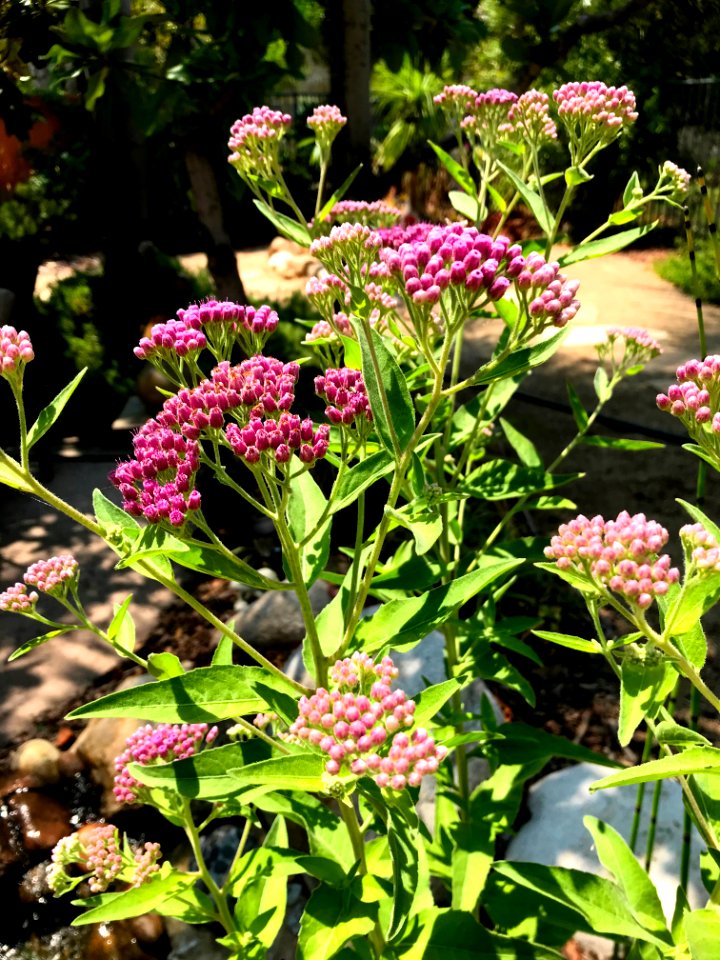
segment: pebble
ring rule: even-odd
[[[52,743],[46,739],[35,738],[24,742],[15,752],[13,756],[13,767],[19,774],[33,777],[41,784],[54,784],[60,779],[60,764],[61,751]]]

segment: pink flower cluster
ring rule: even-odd
[[[0,375],[9,377],[23,370],[25,364],[34,359],[34,353],[28,333],[23,330],[17,331],[13,326],[3,325],[0,329]]]
[[[565,326],[577,313],[581,303],[574,297],[579,287],[579,281],[566,279],[559,271],[559,263],[555,261],[547,262],[538,252],[531,252],[526,258],[516,257],[508,264],[506,273],[513,278],[518,289],[533,297],[528,304],[528,312],[541,327],[549,323],[559,327]]]
[[[353,283],[359,283],[373,261],[382,243],[380,236],[364,224],[347,222],[333,227],[328,235],[314,239],[310,247],[310,253],[322,262],[327,270]]]
[[[553,140],[557,139],[557,128],[549,113],[549,98],[547,94],[537,90],[529,90],[521,95],[509,110],[508,119],[515,129],[536,146],[542,141]]]
[[[361,372],[351,368],[327,369],[324,376],[315,377],[315,392],[329,403],[324,412],[332,424],[350,425],[360,418],[372,422],[372,415],[364,381]]]
[[[678,383],[670,386],[666,394],[659,394],[656,399],[658,408],[681,419],[691,434],[699,440],[705,437],[705,425],[709,424],[713,434],[720,435],[720,355],[711,355],[700,361],[693,358],[677,368],[676,374]]]
[[[104,892],[122,870],[123,860],[118,845],[117,829],[111,824],[96,826],[83,842],[85,865],[91,875],[88,880],[91,892],[98,893]]]
[[[27,569],[23,577],[25,583],[34,587],[41,592],[48,593],[63,593],[70,584],[77,580],[79,568],[77,560],[71,554],[63,554],[48,559],[35,562]]]
[[[158,861],[161,855],[160,843],[145,842],[141,849],[135,851],[134,858],[136,864],[132,882],[132,887],[140,887],[155,873],[159,871],[159,866]]]
[[[637,117],[635,96],[626,86],[610,87],[600,81],[568,82],[553,92],[553,96],[558,105],[558,112],[561,119],[570,126],[579,122],[582,126],[590,125],[612,131],[617,131],[635,121]]]
[[[660,180],[666,184],[666,188],[671,196],[682,196],[688,192],[691,180],[691,176],[689,172],[670,161],[665,161],[660,170]]]
[[[446,85],[441,93],[434,96],[433,101],[435,104],[443,107],[454,107],[460,110],[468,110],[474,103],[479,94],[472,87],[462,84],[454,84],[450,85]]]
[[[258,463],[263,452],[271,454],[277,463],[287,463],[291,456],[293,449],[297,451],[300,458],[304,463],[311,464],[326,455],[329,445],[329,426],[321,425],[316,428],[311,419],[307,418],[303,420],[297,415],[283,412],[278,419],[253,417],[243,428],[232,422],[226,428],[225,435],[234,453],[251,465]]]
[[[393,225],[402,215],[401,211],[385,201],[379,200],[370,202],[366,201],[344,200],[336,203],[325,218],[326,222],[342,222],[349,221],[362,223],[372,227],[381,227],[385,228]]]
[[[8,612],[27,614],[32,612],[39,598],[38,592],[33,591],[28,593],[26,585],[18,582],[14,585],[7,588],[4,592],[0,593],[0,610]]]
[[[253,108],[252,113],[244,116],[232,125],[228,145],[232,152],[228,160],[241,174],[256,173],[271,177],[276,171],[278,156],[278,144],[292,123],[291,115],[264,106]]]
[[[405,243],[421,242],[426,240],[430,231],[436,228],[435,224],[428,222],[419,222],[406,226],[396,225],[392,227],[379,227],[376,231],[382,242],[382,246],[397,250]]]
[[[306,296],[327,322],[329,322],[336,310],[338,304],[345,306],[349,305],[351,300],[350,289],[342,278],[334,274],[327,274],[323,276],[310,277],[306,286]]]
[[[134,516],[142,516],[152,523],[167,521],[176,528],[183,525],[188,511],[199,510],[201,500],[200,493],[191,486],[200,464],[198,443],[160,423],[159,418],[149,420],[133,438],[134,459],[119,464],[109,477],[123,496],[123,509]]]
[[[627,511],[622,511],[615,520],[606,521],[599,515],[589,519],[582,515],[561,526],[544,553],[547,558],[556,560],[559,570],[573,570],[588,578],[589,582],[600,585],[620,595],[632,605],[645,609],[650,606],[654,598],[665,594],[670,584],[678,582],[679,570],[671,566],[671,558],[666,554],[658,555],[668,539],[667,530],[643,514],[630,515]]]
[[[501,262],[521,258],[521,248],[502,236],[495,239],[458,223],[447,226],[437,226],[429,231],[425,240],[402,244],[397,251],[387,248],[381,250],[380,257],[390,271],[401,279],[405,296],[412,303],[433,305],[439,301],[444,290],[450,287],[464,290],[468,302],[474,302],[481,295],[491,300],[501,300],[511,283],[501,270]]]
[[[119,875],[123,881],[130,880],[132,886],[138,888],[159,870],[160,847],[159,843],[148,843],[133,852],[133,861],[123,857],[118,830],[113,824],[85,824],[77,833],[61,838],[52,851],[51,865],[47,873],[48,886],[57,894],[61,894],[74,887],[78,881],[70,876],[64,868],[75,865],[82,869],[92,893],[103,893]],[[129,870],[123,875],[125,866]]]
[[[377,665],[368,655],[356,652],[352,657],[337,661],[329,674],[335,689],[329,691],[320,687],[311,697],[302,697],[299,703],[299,716],[289,728],[290,735],[320,748],[329,757],[325,770],[332,776],[340,774],[345,764],[354,775],[371,775],[379,786],[397,790],[419,785],[424,775],[434,773],[447,753],[446,747],[437,745],[425,729],[417,728],[409,734],[404,731],[413,726],[415,705],[401,690],[391,691],[391,683],[398,673],[390,657],[386,657]]]
[[[609,363],[612,375],[630,372],[635,373],[650,360],[660,355],[662,351],[659,342],[644,329],[633,327],[612,327],[607,330],[607,339],[596,346],[600,360]]]
[[[478,135],[481,139],[485,149],[492,149],[497,139],[501,136],[513,134],[513,127],[509,120],[509,109],[518,101],[518,96],[514,93],[505,89],[495,88],[479,94],[470,113],[461,120],[460,128],[473,140]]]
[[[170,359],[176,357],[184,357],[190,353],[197,352],[205,347],[207,342],[203,332],[188,325],[183,320],[169,320],[168,322],[156,324],[152,327],[149,337],[143,337],[133,352],[138,359],[145,360],[155,357],[159,359]]]
[[[700,523],[684,525],[679,532],[685,548],[689,564],[696,571],[700,573],[720,572],[720,546],[716,538]]]
[[[129,772],[128,765],[133,762],[144,766],[165,763],[194,756],[202,746],[210,746],[218,735],[218,728],[214,726],[209,728],[207,723],[177,725],[160,724],[155,727],[149,724],[139,728],[126,740],[126,748],[115,760],[114,796],[119,803],[134,803],[143,787]]]
[[[293,362],[285,363],[275,358],[258,354],[243,361],[238,365],[232,367],[228,361],[221,362],[212,372],[212,384],[226,404],[226,409],[231,409],[239,405],[251,407],[251,416],[258,416],[289,410],[294,400],[294,392],[300,370],[299,364]]]
[[[313,130],[321,147],[328,147],[332,142],[347,122],[347,118],[343,115],[337,106],[331,105],[321,105],[316,107],[307,121],[307,125]]]

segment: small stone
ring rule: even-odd
[[[146,913],[129,920],[129,925],[135,937],[141,942],[145,944],[151,944],[157,942],[163,935],[165,931],[163,920],[158,914],[152,913]]]
[[[55,746],[62,750],[67,748],[75,739],[77,733],[71,727],[63,726],[58,731],[55,737],[54,742]]]
[[[56,783],[60,777],[59,766],[60,750],[52,742],[39,738],[26,741],[16,751],[13,758],[13,767],[22,775],[27,775],[33,777],[42,785]]]
[[[73,832],[70,823],[70,811],[54,799],[36,791],[28,791],[23,793],[15,794],[9,799],[7,804],[11,817],[17,825],[20,831],[24,848],[28,852],[52,849],[60,839]]]

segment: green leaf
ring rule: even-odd
[[[616,768],[616,762],[575,743],[520,722],[504,723],[496,729],[498,737],[491,745],[502,764],[512,765],[529,763],[538,760],[545,760],[554,757],[599,763]]]
[[[438,157],[443,165],[458,184],[469,196],[473,197],[477,196],[477,191],[473,180],[469,173],[449,154],[436,144],[428,140],[428,144]]]
[[[148,671],[156,680],[163,680],[184,675],[186,671],[183,667],[181,662],[177,656],[169,652],[163,652],[159,653],[151,653],[148,658]]]
[[[512,462],[500,459],[494,459],[482,463],[467,479],[460,487],[460,491],[483,500],[495,501],[531,495],[553,489],[578,479],[583,474],[551,474],[540,468],[520,466]]]
[[[490,819],[471,824],[461,823],[455,825],[452,831],[454,846],[452,857],[452,909],[473,912],[482,893],[494,858],[494,829]]]
[[[720,583],[716,577],[704,575],[690,578],[683,584],[681,590],[677,592],[666,614],[665,626],[666,630],[678,635],[686,634],[698,625],[700,618],[717,603],[720,598]]]
[[[387,645],[396,650],[409,649],[435,627],[445,622],[457,608],[524,562],[520,559],[490,560],[470,573],[458,578],[448,585],[438,587],[419,596],[400,599],[384,604],[373,616],[360,620],[355,633],[355,646],[371,654]]]
[[[419,694],[413,698],[416,704],[414,719],[416,726],[425,727],[435,716],[442,707],[457,691],[461,689],[461,685],[457,679],[453,678],[427,687]]]
[[[592,835],[598,859],[611,874],[624,893],[635,920],[646,929],[657,934],[671,945],[672,939],[668,931],[661,903],[656,888],[621,835],[610,826],[591,816],[585,816],[583,821],[585,826]]]
[[[695,444],[689,443],[682,445],[682,449],[688,451],[708,464],[716,471],[720,471],[720,464],[717,457],[712,453]]]
[[[353,316],[352,321],[362,351],[362,369],[376,429],[386,448],[396,455],[408,445],[415,431],[415,412],[405,377],[387,347],[384,340],[374,328],[366,328],[361,321]],[[373,363],[373,351],[378,364],[379,376],[387,400],[390,419],[386,414],[382,399],[381,389]]]
[[[308,588],[314,583],[326,565],[330,547],[331,520],[330,515],[317,527],[326,510],[327,500],[310,471],[304,471],[290,480],[290,493],[287,510],[288,525],[296,545],[301,547],[299,552],[303,581]],[[309,535],[318,527],[315,534]]]
[[[539,366],[547,360],[558,350],[570,329],[566,326],[550,337],[533,346],[523,347],[512,352],[496,365],[492,360],[477,372],[471,379],[471,383],[475,385],[493,382],[497,380],[504,380]]]
[[[635,656],[628,656],[623,659],[621,669],[620,709],[618,727],[618,739],[623,748],[629,744],[639,724],[647,717],[653,718],[675,685],[678,674],[652,651],[643,649]]]
[[[228,772],[236,769],[242,764],[255,764],[270,757],[270,749],[267,743],[257,739],[227,744],[202,751],[191,757],[165,764],[147,765],[133,764],[133,777],[150,787],[173,791],[187,798],[224,801],[240,791],[236,778]]]
[[[526,467],[533,468],[542,468],[543,465],[542,460],[535,446],[531,441],[504,418],[500,418],[500,423],[507,440],[521,461]]]
[[[273,758],[228,771],[231,777],[240,788],[251,786],[261,786],[269,791],[280,789],[319,792],[327,790],[324,778],[325,768],[325,758],[318,753],[300,753]]]
[[[718,949],[718,944],[720,940],[720,916],[715,909],[707,908],[689,912],[684,919],[684,928],[691,954],[692,960],[716,960]]]
[[[623,192],[623,206],[625,207],[635,198],[634,195],[641,186],[638,173],[634,170]]]
[[[253,934],[267,950],[271,947],[282,926],[287,907],[287,876],[282,869],[276,869],[276,862],[286,858],[289,843],[286,823],[282,816],[277,816],[273,822],[260,849],[251,851],[250,855],[262,852],[267,858],[267,865],[248,877],[251,882],[244,884],[241,891],[232,890],[236,898],[235,917],[241,930],[246,930]],[[291,855],[290,868],[300,872],[300,868],[293,862],[295,858]]]
[[[410,932],[396,949],[397,960],[562,960],[561,955],[555,951],[528,941],[504,936],[481,926],[469,912],[435,907],[424,911],[415,918]]]
[[[212,666],[229,666],[233,665],[233,659],[235,646],[230,636],[223,634],[220,638],[212,657]],[[232,619],[229,624],[233,626],[234,622]]]
[[[602,652],[602,648],[597,640],[588,640],[576,636],[548,631],[544,631],[532,630],[532,633],[542,639],[555,643],[559,645],[585,653],[596,654]]]
[[[503,171],[532,212],[544,234],[549,236],[552,232],[553,226],[552,218],[540,195],[531,188],[508,166],[498,160],[497,165]]]
[[[455,210],[472,223],[476,222],[480,219],[481,211],[480,204],[476,198],[464,192],[452,190],[448,194],[448,199]]]
[[[350,173],[341,185],[331,196],[322,207],[315,219],[317,225],[322,223],[328,215],[336,203],[340,201],[350,187],[357,176],[363,167],[362,162]]]
[[[124,650],[131,653],[135,648],[136,636],[135,625],[132,616],[129,612],[129,608],[133,595],[129,595],[121,605],[114,604],[114,615],[107,631],[108,639],[118,645]]]
[[[655,728],[655,736],[658,742],[672,746],[676,748],[683,748],[689,746],[712,746],[711,742],[701,734],[696,731],[680,725],[673,721],[663,720]]]
[[[104,893],[86,900],[73,901],[74,905],[87,906],[89,910],[73,920],[72,926],[79,926],[97,923],[104,923],[134,917],[155,910],[166,900],[190,889],[197,881],[196,876],[174,872],[163,875],[155,875],[139,887],[116,893]]]
[[[662,443],[650,441],[593,435],[583,437],[580,442],[585,445],[599,448],[625,450],[626,451],[642,451],[656,449],[663,449],[665,445]]]
[[[265,203],[259,199],[254,199],[253,202],[257,208],[276,228],[281,235],[293,241],[303,247],[309,247],[312,239],[309,232],[306,227],[286,215],[272,209]]]
[[[331,513],[335,513],[353,503],[361,493],[383,476],[393,470],[395,464],[391,455],[386,450],[381,450],[376,453],[364,458],[349,470],[343,473],[333,493],[331,505]]]
[[[532,890],[546,898],[560,903],[577,911],[595,932],[621,938],[641,939],[662,947],[666,947],[666,942],[639,924],[635,919],[621,888],[609,880],[581,871],[530,863],[513,863],[502,861],[493,864],[493,869],[508,879]]]
[[[564,171],[565,180],[568,187],[576,187],[593,179],[593,176],[585,171],[583,167],[577,166],[570,166]]]
[[[623,209],[612,213],[608,216],[607,221],[610,224],[614,226],[621,226],[636,220],[640,214],[640,207],[633,209]]]
[[[555,562],[541,562],[533,564],[536,568],[544,570],[558,577],[568,583],[583,594],[590,596],[598,596],[597,590],[589,583],[586,578],[572,569],[560,569]]]
[[[149,721],[168,723],[181,723],[214,722],[264,710],[268,706],[256,690],[259,683],[277,683],[262,667],[236,666],[209,666],[195,669],[180,676],[114,692],[77,708],[68,715],[69,719],[93,717],[135,717]],[[287,692],[292,693],[294,689],[288,680]]]
[[[711,533],[720,543],[720,527],[711,520],[700,508],[693,504],[678,498],[676,502],[680,504],[690,515],[695,521],[702,524],[709,533]]]
[[[28,450],[37,443],[54,424],[87,371],[87,368],[83,368],[72,381],[63,388],[51,402],[40,413],[36,421],[29,429],[27,439]]]
[[[358,340],[352,337],[340,334],[340,338],[343,345],[343,349],[344,365],[353,369],[362,370],[362,357]]]
[[[21,465],[6,454],[0,449],[0,483],[15,489],[25,492],[31,492],[31,488],[23,477]]]
[[[658,221],[654,221],[653,223],[634,228],[606,237],[591,241],[585,244],[581,243],[573,250],[561,257],[559,262],[563,267],[571,264],[598,257],[621,250],[642,237],[654,229]]]
[[[583,431],[587,429],[589,420],[588,415],[577,393],[572,384],[568,380],[567,387],[568,397],[576,425],[579,431]]]
[[[608,375],[604,367],[598,367],[594,376],[594,390],[599,401],[603,403],[610,399],[612,392],[609,382]]]
[[[330,960],[350,940],[356,937],[367,937],[373,930],[376,922],[378,910],[377,904],[361,902],[352,896],[349,890],[341,891],[323,884],[316,888],[310,896],[301,920],[297,953],[298,960]]]
[[[93,507],[96,519],[106,532],[114,528],[118,528],[135,540],[141,528],[139,523],[119,506],[105,496],[97,487],[93,492]]]
[[[691,747],[681,753],[665,757],[614,773],[592,784],[589,790],[594,791],[607,788],[654,781],[671,777],[705,773],[715,775],[720,774],[720,750],[709,747]]]
[[[31,639],[27,641],[11,653],[8,658],[8,662],[14,661],[39,646],[58,636],[81,629],[76,626],[60,626],[58,628]]]
[[[492,184],[488,183],[487,188],[488,193],[499,212],[502,214],[507,210],[507,202]]]
[[[389,942],[399,939],[413,910],[413,906],[420,892],[419,877],[420,870],[419,849],[422,844],[417,828],[409,823],[398,806],[388,804],[386,808],[386,817],[387,835],[392,862],[393,884],[393,901],[387,938]]]

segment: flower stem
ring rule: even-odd
[[[189,800],[182,798],[182,810],[185,832],[197,863],[200,875],[208,890],[218,912],[218,918],[229,936],[235,938],[238,933],[224,893],[218,886],[204,860],[201,847],[200,838],[192,817]]]

